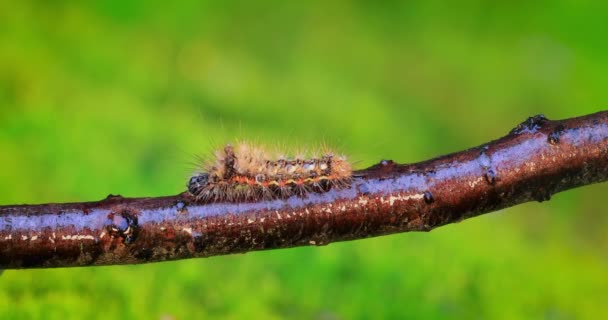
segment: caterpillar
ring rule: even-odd
[[[237,202],[282,199],[294,196],[304,197],[311,193],[322,193],[334,189],[341,189],[351,185],[352,167],[344,156],[337,156],[330,152],[325,152],[321,157],[313,157],[306,159],[302,156],[289,157],[279,156],[274,159],[269,158],[270,153],[260,147],[245,143],[240,143],[235,146],[228,144],[223,149],[215,152],[215,158],[202,165],[191,177],[187,185],[188,191],[197,202]]]

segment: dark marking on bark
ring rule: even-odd
[[[494,185],[498,179],[498,177],[494,170],[492,169],[487,169],[484,174],[485,181],[491,185]]]
[[[134,242],[137,237],[139,232],[138,219],[136,211],[128,208],[121,208],[114,212],[114,211],[108,214],[108,220],[106,229],[108,233],[111,237],[117,237],[121,238],[124,244],[130,244]]]
[[[559,143],[562,132],[564,132],[565,128],[563,125],[557,125],[554,130],[549,134],[547,139],[550,144],[555,145]]]
[[[434,198],[432,193],[429,191],[425,191],[424,194],[424,200],[426,204],[430,204],[434,202]]]
[[[542,127],[543,124],[549,121],[543,114],[539,114],[528,118],[524,121],[516,126],[515,128],[510,131],[510,134],[520,134],[526,132],[535,132]]]

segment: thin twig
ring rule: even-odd
[[[324,245],[333,242],[411,231],[428,231],[443,225],[533,200],[546,201],[554,193],[608,179],[608,111],[561,121],[550,121],[541,116],[531,117],[519,125],[506,136],[478,147],[419,163],[400,165],[388,160],[356,173],[351,188],[289,199],[243,203],[196,204],[187,193],[174,196],[153,198],[127,198],[112,196],[100,201],[84,203],[0,206],[0,268],[32,268],[145,263],[307,245]]]

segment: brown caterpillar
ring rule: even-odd
[[[268,153],[264,149],[245,143],[240,143],[234,147],[228,143],[223,150],[218,150],[215,154],[215,159],[201,168],[202,169],[191,177],[188,184],[188,191],[197,201],[206,202],[215,202],[226,201],[230,202],[253,201],[286,198],[294,195],[303,197],[312,192],[319,193],[326,192],[333,188],[339,189],[348,187],[351,183],[352,167],[343,156],[336,156],[327,151],[322,157],[305,159],[299,156],[288,158],[281,156],[274,160],[269,160]]]

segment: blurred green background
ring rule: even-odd
[[[550,118],[563,118],[594,112],[607,107],[608,4],[579,1],[459,1],[449,5],[441,1],[308,1],[304,2],[270,1],[229,2],[188,1],[168,5],[163,1],[0,1],[0,204],[98,200],[110,193],[128,196],[160,196],[182,192],[196,155],[206,155],[216,146],[241,137],[271,145],[282,144],[314,146],[327,142],[352,157],[360,168],[387,158],[402,162],[414,162],[477,145],[503,135],[528,116],[543,112]],[[597,199],[606,195],[608,185],[594,185],[557,195],[548,203],[530,203],[441,228],[427,234],[411,233],[328,245],[145,265],[43,270],[7,270],[0,278],[0,318],[82,319],[135,318],[151,319],[250,318],[355,319],[359,318],[552,319],[597,319],[608,311],[608,208]]]

